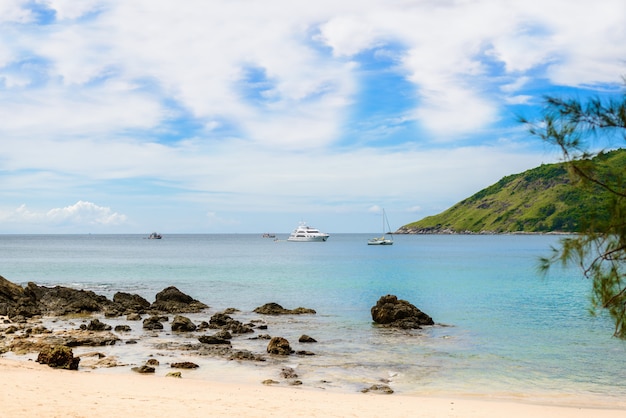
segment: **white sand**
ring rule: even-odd
[[[219,416],[248,417],[426,417],[536,418],[545,417],[583,418],[626,417],[626,410],[615,406],[610,409],[576,408],[486,400],[418,397],[414,396],[371,394],[345,394],[295,388],[255,385],[240,385],[189,379],[135,374],[110,374],[57,370],[29,361],[19,361],[0,358],[0,417],[117,417],[121,416],[140,417],[196,417]]]

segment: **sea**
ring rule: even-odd
[[[297,374],[302,389],[353,392],[378,384],[386,384],[397,394],[410,395],[475,397],[603,407],[609,405],[626,407],[626,342],[613,337],[614,326],[608,316],[589,314],[591,284],[578,268],[556,265],[545,275],[538,270],[540,256],[549,256],[562,237],[553,235],[396,235],[392,246],[367,246],[368,234],[332,234],[327,243],[288,243],[286,232],[273,239],[257,234],[166,234],[159,241],[142,235],[0,235],[0,275],[17,284],[59,285],[94,291],[111,299],[117,291],[139,294],[152,303],[157,293],[170,285],[210,306],[206,313],[187,315],[196,323],[230,307],[238,310],[230,316],[243,322],[261,320],[269,326],[263,333],[286,338],[295,350],[308,350],[315,355],[290,357],[265,362],[231,361],[221,358],[194,358],[192,353],[161,349],[158,344],[172,339],[196,341],[198,334],[179,336],[168,330],[146,334],[138,322],[124,339],[135,338],[141,341],[132,347],[121,343],[102,349],[124,361],[128,366],[139,365],[149,357],[159,358],[162,364],[175,361],[194,361],[202,367],[183,374],[192,378],[259,384],[266,378],[281,382],[280,371],[287,366]],[[394,330],[373,324],[370,311],[380,297],[389,294],[408,301],[432,317],[437,325],[417,330]],[[290,309],[298,307],[313,308],[317,314],[268,317],[254,313],[253,309],[271,301]],[[233,346],[266,355],[267,340],[251,339],[247,335],[233,338]],[[130,366],[87,371],[95,373],[130,373]],[[47,326],[77,327],[78,317],[67,325],[50,318]],[[304,333],[318,342],[304,345],[297,340]],[[101,318],[114,326],[126,318]]]

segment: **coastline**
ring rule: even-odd
[[[147,415],[155,417],[227,415],[253,417],[282,416],[303,417],[344,417],[348,416],[369,417],[472,417],[493,418],[505,416],[510,418],[525,417],[611,418],[624,416],[626,410],[610,405],[606,408],[569,407],[565,405],[545,405],[488,399],[467,399],[455,397],[432,397],[354,393],[350,394],[258,385],[225,383],[212,381],[131,374],[101,374],[53,369],[30,361],[18,361],[0,357],[0,397],[2,415],[16,417],[32,416],[45,417],[69,416],[76,417],[104,417],[130,415]]]

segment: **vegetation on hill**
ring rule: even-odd
[[[427,217],[419,221],[402,226],[396,233],[516,233],[579,232],[588,229],[590,220],[596,223],[610,222],[608,208],[611,203],[612,195],[600,186],[579,182],[575,176],[570,175],[569,166],[565,163],[543,165],[519,174],[506,176],[499,181],[437,215]],[[626,148],[599,154],[589,161],[593,165],[595,170],[626,173]]]

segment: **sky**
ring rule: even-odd
[[[580,98],[622,96],[626,71],[626,3],[622,0],[318,0],[314,2],[297,0],[1,0],[0,5],[0,234],[29,233],[289,233],[301,220],[327,233],[381,232],[381,209],[385,208],[392,230],[442,211],[504,177],[561,159],[558,151],[530,135],[517,119],[539,115],[545,95]]]

